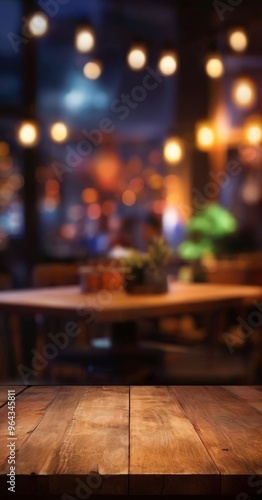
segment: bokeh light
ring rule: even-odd
[[[123,204],[130,207],[131,206],[133,206],[136,202],[136,195],[133,191],[128,189],[129,190],[124,191],[123,195],[122,196],[122,200]]]
[[[98,200],[98,193],[96,189],[92,188],[86,188],[82,193],[82,198],[83,202],[87,204],[96,203]]]
[[[8,156],[10,152],[10,148],[8,143],[6,142],[0,142],[0,157],[3,158]]]
[[[28,21],[28,28],[31,34],[36,37],[40,37],[46,34],[48,30],[49,26],[49,22],[48,18],[46,14],[42,12],[36,12]]]
[[[198,123],[196,129],[196,141],[198,149],[204,151],[208,151],[214,146],[215,140],[215,135],[214,131],[212,127],[209,123]]]
[[[87,214],[90,220],[96,220],[100,218],[102,212],[101,207],[98,203],[94,203],[90,205],[89,205],[87,209]]]
[[[217,56],[210,56],[207,61],[205,66],[206,72],[209,77],[214,78],[214,79],[219,78],[223,75],[224,71],[224,66],[221,57]]]
[[[175,53],[176,52],[165,52],[162,54],[158,64],[158,68],[161,73],[165,76],[170,76],[174,74],[176,72],[178,65],[177,57]]]
[[[95,45],[95,37],[94,32],[91,27],[86,26],[88,27],[83,28],[79,28],[76,33],[75,40],[75,45],[77,50],[82,53],[87,53],[94,49]]]
[[[51,126],[50,131],[51,138],[56,142],[60,143],[64,142],[67,139],[68,135],[68,129],[66,125],[65,124],[61,122],[57,122]]]
[[[248,38],[246,32],[242,29],[236,29],[229,33],[229,44],[232,49],[237,52],[242,52],[247,48],[248,44]]]
[[[251,79],[245,78],[240,78],[234,82],[232,89],[232,96],[234,103],[238,106],[242,108],[247,108],[251,107],[255,104],[257,96],[257,92],[256,87],[254,83]]]
[[[144,46],[133,46],[130,50],[128,54],[127,59],[128,64],[131,69],[136,71],[141,70],[145,67],[147,60],[147,52]]]
[[[19,126],[18,133],[18,140],[21,145],[25,147],[32,147],[36,145],[38,141],[39,137],[38,130],[37,126],[32,122],[24,122]]]
[[[89,61],[84,67],[83,72],[85,77],[92,80],[95,80],[99,78],[102,72],[102,66],[100,62],[98,61]]]
[[[184,154],[182,143],[180,139],[176,137],[172,137],[174,138],[170,138],[165,142],[164,147],[164,157],[168,164],[176,164],[180,162],[183,158]]]
[[[253,116],[255,117],[250,117],[245,124],[244,129],[244,136],[247,143],[251,145],[257,145],[261,143],[262,141],[262,118],[258,116],[259,117]]]

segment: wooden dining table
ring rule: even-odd
[[[227,285],[201,284],[187,284],[172,282],[167,293],[156,295],[131,295],[122,290],[103,290],[93,293],[81,293],[80,286],[70,286],[0,292],[0,319],[15,316],[27,317],[41,315],[54,318],[62,318],[69,321],[71,327],[84,333],[82,345],[86,344],[86,333],[91,324],[108,323],[111,328],[111,335],[114,346],[128,351],[136,346],[137,338],[137,320],[151,318],[153,327],[161,317],[184,314],[199,313],[204,314],[209,318],[207,323],[210,340],[215,339],[224,326],[220,319],[225,317],[225,311],[234,310],[243,315],[247,309],[262,299],[262,287]],[[10,348],[10,336],[4,339],[10,359],[9,365],[13,367],[11,375],[15,374],[16,367],[23,362],[21,340],[16,336]],[[3,335],[4,327],[2,327],[1,335]]]
[[[176,498],[231,498],[244,500],[262,493],[262,387],[226,387],[184,386],[139,387],[135,386],[109,387],[16,387],[16,425],[15,436],[10,438],[8,428],[7,387],[1,386],[0,392],[0,496],[3,500],[7,491],[7,475],[9,471],[7,443],[15,441],[16,495],[23,494],[25,498],[62,499],[89,498],[92,494],[104,496],[172,496]]]

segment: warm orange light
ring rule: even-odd
[[[102,206],[102,210],[103,214],[109,217],[111,215],[112,215],[115,209],[115,203],[111,200],[107,200],[103,202]]]
[[[139,193],[144,187],[144,179],[143,181],[142,177],[137,177],[133,179],[132,179],[129,184],[129,188],[130,190],[136,192],[134,193]]]
[[[258,117],[252,117],[247,120],[247,121],[244,128],[244,133],[245,139],[249,145],[257,145],[261,143],[262,141],[262,118]]]
[[[224,71],[224,67],[223,62],[220,56],[214,55],[216,56],[210,56],[207,61],[205,66],[206,72],[209,77],[214,78],[214,79],[219,78],[223,75]]]
[[[257,95],[257,91],[256,87],[254,83],[251,79],[245,78],[240,78],[234,82],[232,89],[232,96],[234,103],[238,106],[242,108],[248,108],[254,105],[256,101]]]
[[[157,174],[154,174],[149,178],[148,183],[149,185],[152,189],[157,190],[161,189],[161,188],[163,185],[163,179],[161,175]]]
[[[174,51],[167,51],[162,54],[158,64],[158,68],[161,73],[165,76],[169,76],[173,75],[176,71],[177,70],[178,62],[177,57]]]
[[[184,150],[180,139],[176,137],[172,137],[167,140],[164,145],[164,157],[168,164],[176,164],[180,162],[183,158],[184,154]]]
[[[212,127],[209,123],[205,122],[204,122],[197,124],[196,131],[196,141],[198,149],[202,150],[203,151],[208,151],[214,146],[215,140],[215,135],[214,131]]]
[[[32,122],[23,122],[20,126],[18,130],[18,140],[22,146],[27,147],[31,147],[35,146],[38,141],[39,135],[37,126]]]
[[[136,202],[136,195],[133,191],[129,190],[125,190],[122,196],[122,201],[124,205],[129,206],[133,206]]]
[[[99,78],[102,72],[102,64],[98,61],[89,61],[84,67],[83,72],[85,77],[92,80],[95,80]]]
[[[141,70],[145,67],[147,60],[147,52],[144,46],[136,45],[131,48],[128,54],[127,59],[128,64],[132,70],[138,71]]]
[[[82,53],[87,53],[91,51],[94,48],[95,44],[95,37],[94,32],[91,27],[88,26],[84,28],[79,28],[76,33],[75,41],[75,45],[77,50]]]
[[[63,123],[62,122],[58,122],[54,124],[53,124],[51,128],[50,129],[50,134],[52,139],[56,142],[61,143],[65,141],[67,139],[68,135],[68,130],[67,126]]]
[[[5,157],[9,155],[10,149],[9,144],[5,142],[0,142],[0,157]]]
[[[229,36],[229,43],[232,49],[237,52],[242,52],[247,48],[248,44],[248,38],[246,32],[242,29],[236,29],[230,33]]]
[[[46,194],[49,196],[55,196],[59,193],[60,189],[60,185],[58,181],[54,179],[49,179],[46,183],[45,188]]]
[[[90,205],[89,206],[87,209],[87,214],[90,219],[95,220],[99,219],[101,215],[102,211],[100,206],[98,203],[94,203]]]
[[[84,202],[84,203],[88,204],[97,202],[98,198],[98,194],[96,190],[92,188],[86,188],[82,193],[82,199]]]

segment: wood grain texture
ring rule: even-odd
[[[262,298],[262,288],[256,287],[202,284],[183,284],[175,283],[169,293],[161,295],[148,295],[134,296],[121,292],[100,291],[95,294],[80,294],[80,287],[58,287],[35,290],[4,292],[0,292],[0,310],[26,314],[47,314],[73,318],[86,319],[98,322],[120,322],[134,320],[143,317],[158,317],[169,314],[227,309],[229,307],[240,307],[244,304],[251,305],[254,301]]]
[[[127,494],[128,474],[129,410],[129,388],[76,387],[48,388],[38,388],[30,388],[26,397],[28,421],[26,423],[26,415],[20,415],[21,423],[18,429],[19,441],[17,448],[17,475],[21,478],[33,476],[35,493],[49,492],[60,495],[65,492],[75,494],[77,488],[87,488],[109,494]],[[7,462],[5,461],[0,471],[1,475],[6,472]],[[29,430],[34,428],[34,432],[28,431],[25,440],[26,425]],[[38,392],[38,401],[31,401]],[[35,416],[39,419],[36,425]],[[47,407],[43,410],[45,403]]]
[[[20,393],[26,389],[26,387],[24,386],[15,386],[7,385],[3,385],[1,386],[0,387],[0,407],[7,403],[8,395],[8,390],[15,390],[16,397],[19,393]]]
[[[248,404],[232,396],[227,390],[220,387],[174,387],[170,389],[176,396],[183,408],[185,413],[193,425],[221,474],[221,495],[234,495],[243,491],[255,493],[249,485],[249,475],[262,475],[262,419],[260,414]]]
[[[262,494],[262,420],[261,409],[262,387],[164,387],[63,387],[41,387],[15,388],[19,392],[16,399],[17,426],[16,492],[30,498],[37,498],[41,495],[51,499],[53,495],[62,498],[64,493],[74,498],[86,498],[94,494],[114,497],[120,495],[171,495],[175,498],[214,498],[218,496],[247,499],[249,495]],[[2,499],[7,492],[6,477],[8,470],[6,446],[7,436],[7,404],[0,407],[0,495]],[[5,399],[6,387],[0,387],[0,396]]]
[[[162,494],[218,494],[220,486],[219,473],[217,469],[189,420],[184,413],[174,394],[167,387],[131,387],[130,400],[130,494],[149,494],[153,495]]]
[[[227,386],[223,388],[228,391],[233,395],[237,397],[241,400],[246,402],[247,403],[253,408],[257,410],[258,412],[262,414],[262,388],[260,387],[244,386],[245,387],[233,386]]]

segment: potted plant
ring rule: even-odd
[[[125,270],[125,288],[128,293],[167,293],[167,265],[171,256],[171,251],[163,238],[156,238],[149,247],[147,253],[142,253],[137,251],[131,250],[128,256],[123,259],[122,263]]]
[[[209,256],[217,257],[224,252],[227,244],[228,238],[236,233],[237,227],[237,222],[233,215],[227,210],[218,204],[214,203],[208,205],[193,216],[187,225],[188,238],[179,246],[178,250],[179,256],[185,260],[190,262],[192,267],[194,281],[205,281],[205,272],[202,264],[204,259]]]

